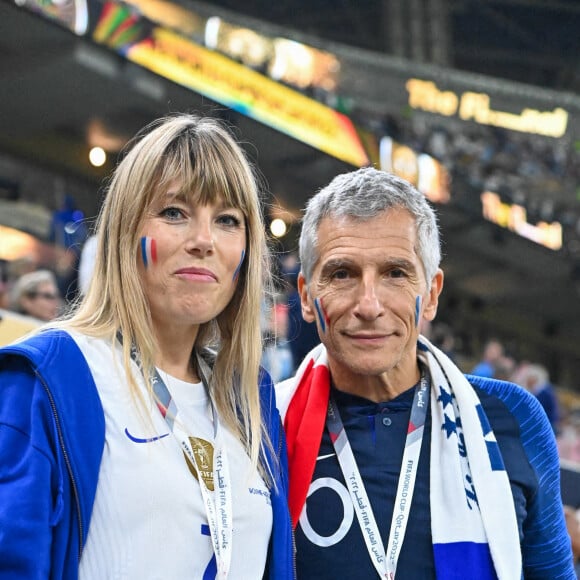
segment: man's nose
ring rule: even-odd
[[[362,280],[357,301],[355,312],[357,316],[366,319],[373,319],[383,314],[384,308],[377,290],[377,283],[373,280]]]

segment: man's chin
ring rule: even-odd
[[[370,377],[374,376],[378,377],[382,375],[387,374],[396,366],[396,361],[390,361],[386,354],[367,356],[357,356],[341,357],[338,362],[339,366],[346,370],[350,374]]]

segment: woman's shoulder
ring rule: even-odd
[[[30,405],[39,392],[41,401],[50,401],[50,406],[53,411],[58,411],[62,417],[76,416],[77,411],[84,418],[78,424],[89,423],[99,419],[92,419],[95,415],[94,411],[100,404],[92,376],[86,359],[71,335],[63,329],[50,328],[0,349],[0,371],[3,403],[13,398],[13,404],[20,408]]]
[[[20,373],[22,381],[28,375],[34,378],[34,383],[38,378],[51,391],[52,395],[58,397],[61,392],[66,392],[68,384],[81,382],[85,384],[93,383],[85,348],[83,348],[83,341],[91,339],[79,333],[75,333],[60,327],[47,327],[41,331],[4,347],[0,348],[0,372],[5,373]]]

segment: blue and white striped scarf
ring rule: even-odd
[[[432,423],[430,465],[430,501],[433,548],[437,578],[441,580],[520,580],[522,576],[522,558],[513,496],[498,444],[476,393],[465,377],[452,361],[421,335],[418,341],[418,357],[429,370],[431,381],[431,411]],[[285,421],[290,471],[289,505],[295,526],[303,508],[314,469],[316,455],[324,427],[330,387],[325,347],[321,343],[310,352],[300,366],[295,376],[277,385],[277,404]]]
[[[474,390],[465,377],[450,359],[421,335],[418,342],[418,357],[428,367],[431,378],[431,414],[432,418],[430,480],[431,525],[437,577],[442,579],[517,580],[522,577],[522,560],[515,509],[509,481],[498,444],[482,406]]]

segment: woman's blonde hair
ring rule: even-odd
[[[260,445],[270,445],[261,420],[258,385],[262,350],[260,323],[260,313],[268,269],[268,255],[257,178],[242,149],[227,128],[218,120],[186,114],[161,118],[143,129],[129,145],[128,151],[113,173],[97,223],[98,246],[92,279],[86,294],[66,324],[70,327],[90,335],[104,337],[114,341],[119,332],[123,338],[123,361],[132,391],[138,397],[137,384],[130,371],[131,347],[136,347],[143,370],[153,371],[156,346],[152,321],[138,269],[138,252],[140,231],[148,209],[158,193],[178,178],[184,191],[195,203],[222,202],[241,210],[246,220],[246,252],[233,298],[223,312],[200,328],[195,345],[198,352],[212,346],[217,352],[209,387],[211,396],[222,420],[242,441],[254,465],[260,465]]]

